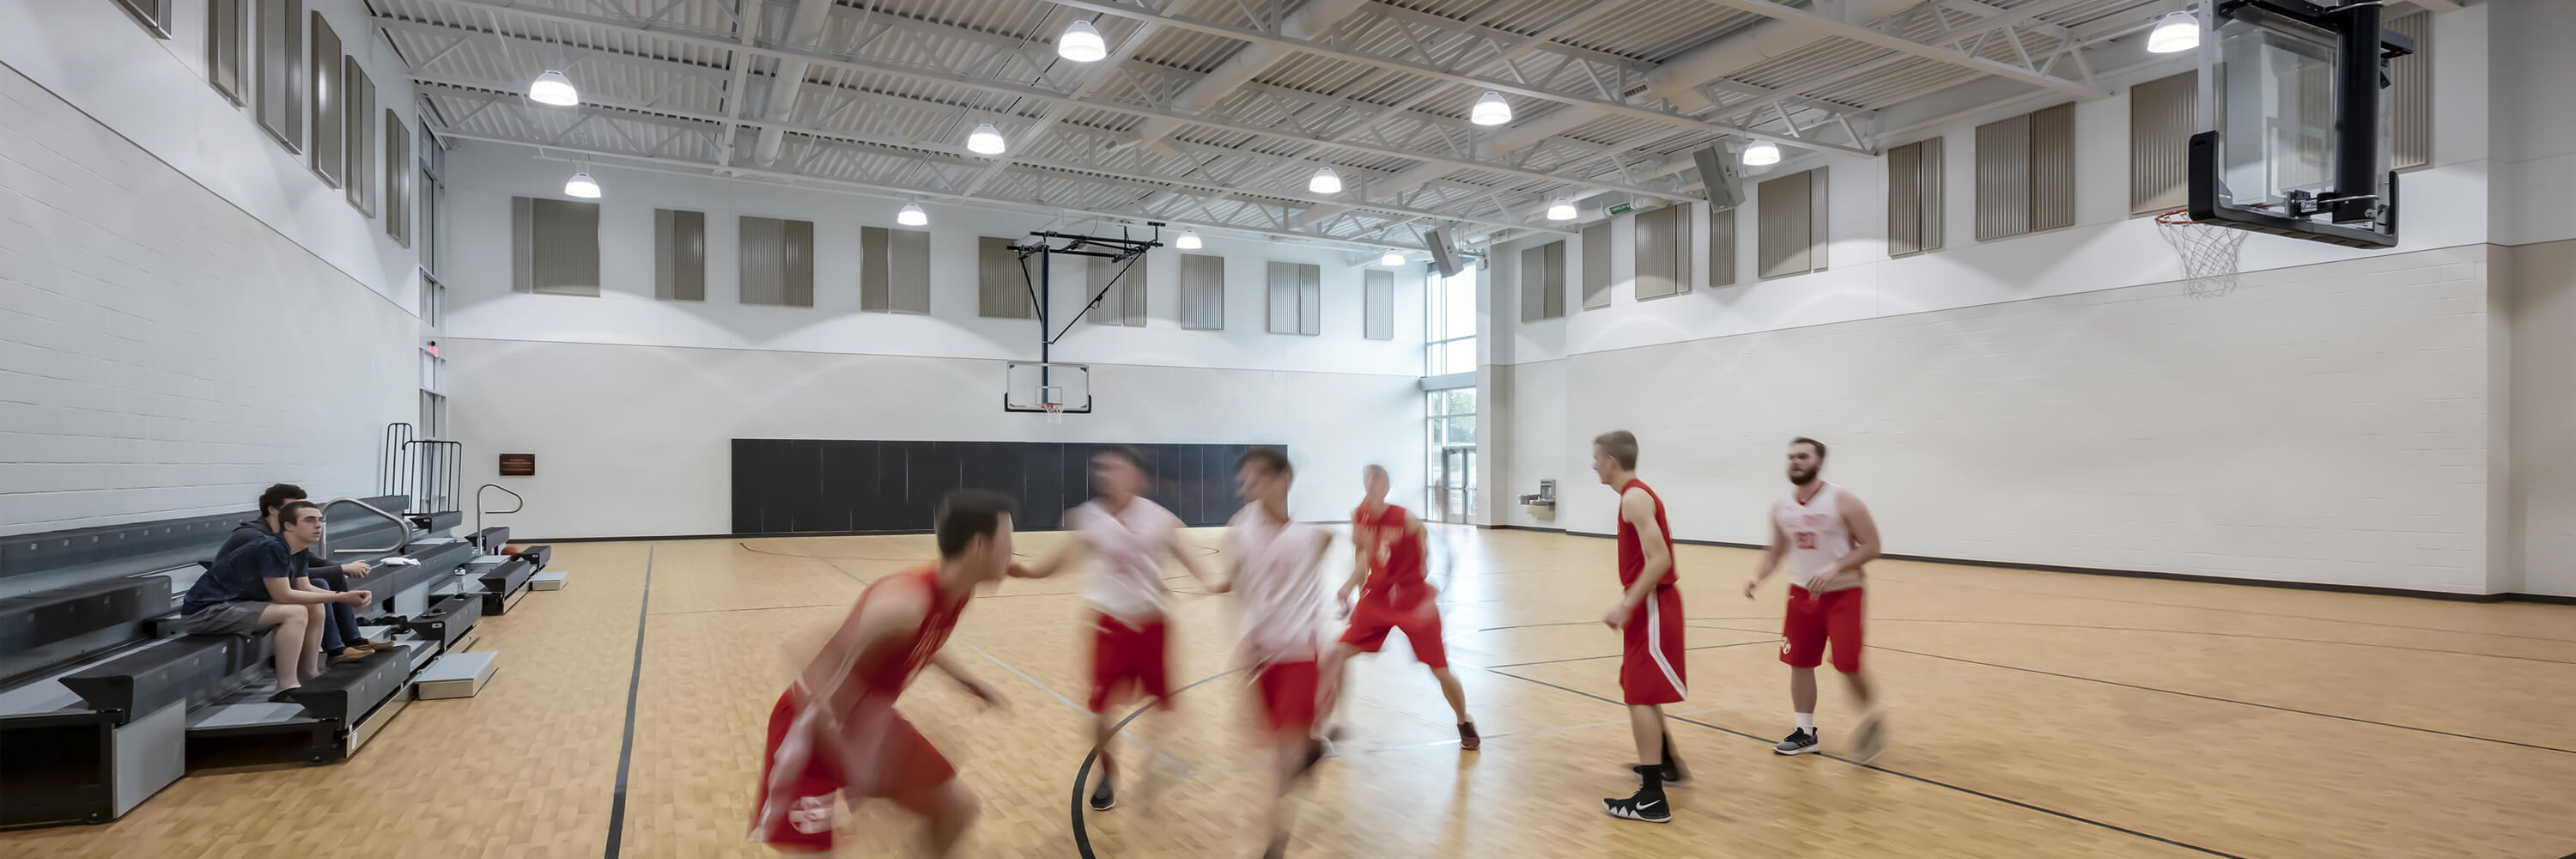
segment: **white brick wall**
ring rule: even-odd
[[[2486,494],[2489,420],[2486,245],[2473,245],[2252,273],[2234,296],[2195,301],[2172,283],[1574,355],[1565,360],[1562,407],[1536,400],[1545,374],[1530,373],[1508,427],[1564,414],[1563,442],[1545,474],[1512,474],[1508,486],[1560,478],[1560,525],[1593,533],[1612,529],[1612,495],[1588,483],[1583,439],[1612,427],[1637,431],[1643,444],[1641,472],[1668,500],[1677,537],[1753,542],[1766,539],[1764,506],[1785,490],[1780,461],[1786,439],[1809,434],[1835,445],[1828,476],[1858,491],[1879,515],[1892,553],[2464,592],[2487,591],[2491,512]]]
[[[289,479],[322,497],[370,492],[379,428],[416,415],[416,319],[398,306],[6,66],[0,64],[0,534],[247,508],[265,483]]]

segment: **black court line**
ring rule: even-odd
[[[623,821],[627,798],[630,765],[635,733],[634,726],[641,667],[645,649],[644,635],[648,613],[655,547],[648,545],[647,567],[642,597],[639,602],[638,631],[624,718],[624,727],[605,850],[605,859],[616,859],[620,855]]]
[[[1488,666],[1470,666],[1483,668],[1487,670],[1536,665],[1618,658],[1624,654],[1612,654],[1608,655],[1535,661]],[[1758,644],[1776,644],[1778,639],[1772,638],[1722,644],[1685,647],[1690,651],[1728,648]]]
[[[1852,759],[1828,752],[1816,752],[1827,758],[1855,766],[2085,824],[2215,856],[2240,859],[2244,857],[2062,811]],[[1623,703],[1600,695],[1504,671],[1490,671],[1498,675],[1546,686],[1623,707]],[[1777,741],[1678,715],[1666,715],[1667,720],[1678,721],[1770,745]]]
[[[1096,744],[1079,765],[1072,790],[1071,807],[1071,827],[1074,844],[1082,859],[1097,859],[1089,843],[1085,814],[1087,806],[1085,789],[1090,769],[1102,749]],[[1120,736],[1129,724],[1156,705],[1147,701],[1114,725],[1110,737]],[[1169,692],[1165,700],[1203,684],[1244,670],[1237,668],[1206,677]]]
[[[675,616],[714,613],[727,613],[788,610],[840,606],[844,603],[830,603],[732,608],[683,610],[663,612],[663,616]]]
[[[1871,644],[1868,649],[1885,651],[2128,688],[2231,704],[2453,737],[2576,755],[2575,750],[2366,719],[2163,688],[1983,661]],[[1761,631],[1727,627],[1691,625],[1695,628],[1755,633]]]
[[[2011,593],[2027,596],[2038,596],[2131,604],[2298,619],[2334,623],[2341,623],[2457,634],[2534,640],[2576,644],[2576,639],[2506,633],[2483,632],[2371,621],[2165,602],[2079,595],[1898,578],[1873,577],[1880,581],[1937,587]],[[2378,596],[2374,594],[2359,594],[2363,596]]]

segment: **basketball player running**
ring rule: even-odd
[[[936,518],[937,564],[888,575],[867,586],[835,632],[778,701],[771,716],[760,792],[753,817],[752,838],[784,852],[829,852],[832,846],[836,792],[854,805],[869,798],[886,798],[927,820],[930,855],[948,856],[979,812],[978,799],[960,783],[950,762],[894,708],[897,698],[924,667],[936,665],[989,707],[1001,703],[995,690],[969,675],[941,649],[978,586],[1000,580],[1013,566],[1011,501],[990,492],[966,490],[947,495]]]
[[[1327,672],[1339,680],[1353,655],[1380,651],[1391,630],[1402,630],[1417,659],[1431,670],[1455,716],[1462,750],[1479,750],[1481,740],[1467,711],[1462,685],[1447,667],[1435,591],[1426,579],[1426,529],[1423,522],[1401,507],[1385,503],[1391,484],[1386,469],[1373,464],[1364,469],[1365,497],[1351,518],[1355,555],[1354,570],[1336,595],[1337,604],[1350,607],[1349,625],[1340,639]],[[1350,597],[1355,588],[1361,595],[1355,604]]]
[[[1183,524],[1174,514],[1142,495],[1147,479],[1141,454],[1129,446],[1097,448],[1090,461],[1097,496],[1066,515],[1075,538],[1054,556],[1026,570],[1025,578],[1046,578],[1086,554],[1100,559],[1096,571],[1085,578],[1082,593],[1091,610],[1093,679],[1088,706],[1094,717],[1095,739],[1101,774],[1089,801],[1094,810],[1105,811],[1115,806],[1116,761],[1110,750],[1117,722],[1111,705],[1124,703],[1130,687],[1163,711],[1170,710],[1165,593],[1160,557],[1170,556],[1203,585],[1213,584],[1178,537]]]
[[[1682,600],[1678,590],[1668,526],[1660,498],[1635,476],[1639,443],[1632,433],[1622,430],[1602,434],[1593,440],[1594,468],[1602,483],[1620,493],[1617,539],[1621,599],[1603,617],[1604,623],[1622,632],[1624,645],[1620,681],[1640,762],[1633,768],[1640,780],[1639,790],[1631,797],[1602,799],[1605,812],[1617,818],[1667,824],[1672,816],[1662,787],[1688,783],[1688,770],[1673,751],[1661,705],[1681,702],[1686,697]]]
[[[1881,555],[1880,535],[1869,510],[1855,494],[1819,479],[1826,455],[1825,444],[1801,436],[1789,445],[1786,474],[1794,490],[1773,507],[1771,542],[1759,571],[1743,587],[1746,598],[1788,558],[1792,579],[1784,620],[1781,661],[1791,666],[1795,730],[1775,747],[1776,754],[1793,755],[1817,750],[1820,741],[1813,717],[1818,693],[1815,669],[1823,660],[1828,641],[1832,647],[1832,664],[1846,679],[1865,712],[1855,731],[1855,750],[1862,761],[1873,759],[1884,749],[1884,724],[1861,666],[1865,596],[1863,565]]]
[[[1294,817],[1290,793],[1323,752],[1313,733],[1316,715],[1331,708],[1319,664],[1326,611],[1324,579],[1317,567],[1331,544],[1331,534],[1290,519],[1286,498],[1294,475],[1286,456],[1270,447],[1248,449],[1239,462],[1238,489],[1248,504],[1228,523],[1225,554],[1234,566],[1227,587],[1240,591],[1244,600],[1242,653],[1264,714],[1262,744],[1269,750],[1274,781],[1265,858],[1283,857]]]

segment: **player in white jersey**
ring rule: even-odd
[[[1166,509],[1142,496],[1148,479],[1141,453],[1124,445],[1096,448],[1091,459],[1095,498],[1068,512],[1065,521],[1074,538],[1056,555],[1028,569],[1025,578],[1045,578],[1085,555],[1097,560],[1094,571],[1086,576],[1080,592],[1091,609],[1093,679],[1088,706],[1094,716],[1095,742],[1101,773],[1089,800],[1094,811],[1114,808],[1117,765],[1110,748],[1118,718],[1111,706],[1123,703],[1130,688],[1164,712],[1170,710],[1165,584],[1159,559],[1170,556],[1204,585],[1212,583],[1178,535],[1184,523]]]
[[[1328,599],[1325,580],[1318,567],[1332,541],[1330,533],[1290,519],[1286,499],[1294,474],[1284,454],[1270,447],[1247,450],[1239,462],[1238,489],[1248,503],[1228,524],[1225,555],[1234,566],[1227,587],[1241,592],[1243,600],[1243,655],[1264,714],[1263,745],[1269,750],[1275,786],[1268,821],[1267,859],[1284,855],[1293,815],[1290,793],[1323,752],[1313,733],[1317,713],[1328,711],[1331,691],[1321,670]]]
[[[1818,688],[1815,673],[1830,641],[1834,668],[1846,677],[1865,714],[1855,731],[1855,750],[1863,761],[1873,758],[1884,748],[1884,724],[1861,666],[1864,637],[1865,595],[1863,565],[1881,555],[1880,533],[1869,511],[1856,495],[1820,479],[1826,453],[1825,444],[1803,437],[1790,442],[1786,470],[1793,492],[1772,507],[1772,540],[1759,570],[1744,586],[1745,597],[1751,600],[1758,585],[1788,559],[1792,580],[1784,619],[1781,661],[1791,666],[1795,730],[1774,748],[1777,754],[1794,755],[1816,750],[1820,740],[1813,720]]]

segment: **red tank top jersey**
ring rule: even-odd
[[[888,576],[866,587],[843,622],[853,625],[870,599],[897,590],[913,590],[925,595],[929,607],[919,627],[907,635],[895,637],[862,648],[856,653],[824,653],[817,656],[816,666],[828,665],[842,677],[831,702],[837,711],[846,712],[865,700],[888,705],[930,661],[949,638],[970,594],[943,594],[937,579],[935,567],[921,567]]]
[[[1424,549],[1421,537],[1407,529],[1408,512],[1403,507],[1389,504],[1373,515],[1364,506],[1355,510],[1352,517],[1355,527],[1368,527],[1376,532],[1377,547],[1370,561],[1370,573],[1362,588],[1362,599],[1374,599],[1399,610],[1411,609],[1432,595],[1424,570]]]
[[[1624,516],[1618,520],[1617,542],[1620,584],[1624,587],[1632,586],[1644,569],[1645,557],[1637,530]],[[1619,489],[1622,497],[1630,489],[1643,490],[1654,504],[1654,518],[1663,539],[1668,558],[1672,558],[1671,533],[1659,495],[1641,481],[1633,479]],[[1657,582],[1657,587],[1671,587],[1677,582],[1677,558]]]

